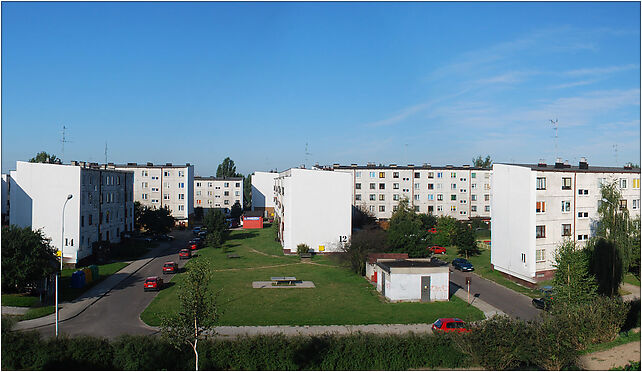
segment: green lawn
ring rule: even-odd
[[[636,278],[633,274],[632,274],[629,273],[624,276],[624,282],[627,283],[637,286],[640,286],[640,280]]]
[[[489,280],[491,280],[501,285],[518,292],[533,298],[541,297],[541,292],[538,290],[531,289],[518,284],[502,276],[498,271],[491,269],[490,254],[490,249],[481,249],[481,254],[477,256],[472,256],[468,258],[475,268],[474,273]],[[447,247],[447,252],[444,257],[438,256],[441,258],[451,261],[458,257],[456,247]],[[540,283],[540,286],[548,284],[546,283]]]
[[[117,272],[129,264],[126,262],[116,262],[102,265],[97,265],[99,269],[99,276],[98,280],[94,280],[86,285],[82,288],[71,288],[71,277],[73,273],[80,269],[63,269],[60,285],[61,285],[60,294],[60,301],[71,301],[75,299],[92,287],[105,279],[109,276]]]
[[[218,304],[221,311],[220,325],[304,325],[428,323],[440,317],[459,317],[466,320],[484,319],[483,313],[454,296],[449,302],[421,303],[387,303],[365,279],[340,266],[336,261],[326,256],[315,256],[310,264],[304,264],[295,256],[283,256],[280,245],[274,241],[272,229],[265,228],[261,230],[233,231],[222,249],[205,248],[198,251],[198,259],[206,258],[211,262],[214,274],[210,287],[218,293]],[[177,311],[177,284],[163,290],[142,314],[140,319],[151,325],[159,325],[159,313]],[[298,280],[313,281],[317,288],[252,289],[252,281],[268,281],[273,276],[295,276]],[[227,253],[235,252],[242,257],[238,259],[227,259]],[[177,274],[172,281],[179,283],[183,274]]]
[[[588,346],[585,350],[581,351],[581,354],[589,354],[591,353],[610,349],[620,345],[626,344],[631,342],[640,341],[640,332],[623,332],[618,335],[616,339],[610,342],[599,344],[592,345]]]
[[[38,296],[31,296],[23,294],[1,294],[1,300],[2,306],[30,307],[36,305],[39,300]]]

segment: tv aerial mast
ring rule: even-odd
[[[66,136],[66,130],[68,129],[67,127],[63,125],[62,134],[62,140],[61,138],[62,147],[61,162],[64,163],[64,157],[65,143],[70,143],[73,141],[69,141]]]
[[[554,120],[550,120],[551,123],[555,132],[554,138],[555,152],[555,158],[559,157],[558,150],[558,120],[557,118]]]

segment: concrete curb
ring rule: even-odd
[[[90,289],[75,300],[71,302],[58,305],[62,307],[59,313],[59,323],[74,318],[80,314],[90,306],[103,297],[119,284],[123,281],[130,277],[157,257],[156,252],[166,248],[163,244],[155,248],[149,253],[153,256],[134,261],[119,271],[115,273],[96,286]],[[55,324],[55,313],[44,317],[18,322],[11,330],[28,330]]]
[[[506,315],[504,312],[480,299],[473,296],[471,296],[472,300],[470,305],[475,307],[482,311],[487,319],[495,315]],[[468,299],[467,292],[460,288],[453,294],[462,300],[467,301]]]

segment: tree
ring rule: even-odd
[[[613,297],[618,295],[618,290],[624,276],[622,261],[619,250],[615,246],[615,242],[599,237],[590,251],[589,270],[595,278],[597,282],[597,292],[602,295]]]
[[[236,201],[232,207],[231,206],[230,216],[233,220],[237,220],[238,222],[239,217],[242,215],[243,211],[241,206],[238,201],[237,202]]]
[[[213,247],[220,247],[227,237],[228,225],[226,221],[225,216],[220,209],[213,209],[215,210],[210,210],[204,218],[203,224],[207,229],[208,233],[206,239],[206,245]]]
[[[559,245],[555,254],[555,262],[554,266],[556,269],[553,280],[553,285],[555,289],[555,293],[553,297],[554,304],[558,302],[562,302],[570,304],[576,304],[588,302],[595,297],[596,289],[595,278],[589,272],[589,256],[587,250],[578,249],[574,241],[570,240],[566,240]]]
[[[248,175],[244,177],[243,189],[243,197],[244,203],[243,207],[245,211],[251,209],[252,205],[252,186],[251,182],[252,174],[248,174]]]
[[[221,164],[218,165],[216,175],[217,178],[222,178],[239,177],[240,175],[236,173],[236,168],[233,160],[232,160],[228,157],[226,157]]]
[[[194,210],[194,216],[196,220],[202,220],[204,216],[204,212],[203,207],[195,207]]]
[[[50,245],[50,239],[44,236],[41,230],[34,231],[29,227],[21,228],[15,225],[2,227],[2,238],[1,263],[2,271],[1,275],[2,281],[2,289],[7,291],[16,292],[23,292],[34,285],[38,281],[58,271],[57,270],[56,249]]]
[[[178,295],[179,303],[179,310],[177,314],[165,316],[161,319],[161,335],[173,344],[179,351],[183,345],[187,344],[191,346],[195,355],[195,370],[198,370],[199,357],[197,347],[198,341],[206,338],[212,332],[218,318],[216,299],[209,287],[212,274],[209,262],[202,259],[198,259],[191,262],[185,275],[179,285]]]
[[[422,223],[422,227],[427,230],[429,229],[437,226],[437,217],[431,214],[420,214],[418,215]]]
[[[459,227],[458,227],[456,235],[454,239],[454,243],[457,247],[458,251],[457,250],[458,255],[463,256],[465,255],[466,259],[470,256],[481,254],[475,238],[474,232],[470,226],[459,222]]]
[[[139,201],[135,201],[134,204],[134,224],[136,229],[140,229],[142,226],[141,221],[141,217],[146,209],[148,208],[147,206],[143,206]]]
[[[479,168],[489,169],[492,168],[492,163],[493,163],[491,158],[488,154],[484,160],[481,155],[480,155],[475,158],[472,159],[473,165],[474,167]]]
[[[365,263],[367,256],[371,253],[384,252],[388,251],[387,236],[386,232],[375,225],[367,225],[364,229],[356,231],[353,233],[349,244],[344,245],[343,250],[345,254],[341,256],[352,271],[360,275],[365,275]]]
[[[175,224],[175,220],[168,208],[164,207],[159,209],[145,207],[141,207],[140,216],[138,219],[140,226],[153,233],[158,234],[168,233]]]
[[[376,219],[372,212],[366,209],[365,206],[352,206],[352,228],[362,228],[366,226],[376,224]]]
[[[61,162],[62,161],[53,154],[48,154],[47,152],[41,151],[43,152],[40,152],[34,157],[29,160],[29,162],[34,163],[49,163],[53,164],[55,163],[60,164]]]
[[[413,209],[408,206],[408,199],[404,199],[399,202],[398,209],[392,215],[390,221],[390,226],[388,230],[388,243],[393,251],[408,253],[409,257],[424,257],[428,254],[426,241],[428,232],[422,228],[422,222],[420,218]]]
[[[449,246],[455,244],[455,238],[458,232],[460,223],[455,218],[448,216],[438,216],[437,219],[437,232],[433,240],[434,244],[442,246]]]

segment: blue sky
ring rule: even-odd
[[[42,150],[61,156],[61,126],[68,126],[64,159],[103,162],[106,141],[109,162],[195,163],[197,175],[212,175],[223,158],[230,156],[244,175],[256,170],[283,169],[304,164],[359,163],[470,164],[472,156],[489,154],[496,162],[554,161],[556,154],[551,118],[559,121],[558,156],[575,163],[584,155],[595,166],[640,161],[640,3],[94,3],[2,3],[2,8],[2,172],[14,169],[16,160],[26,160]]]

